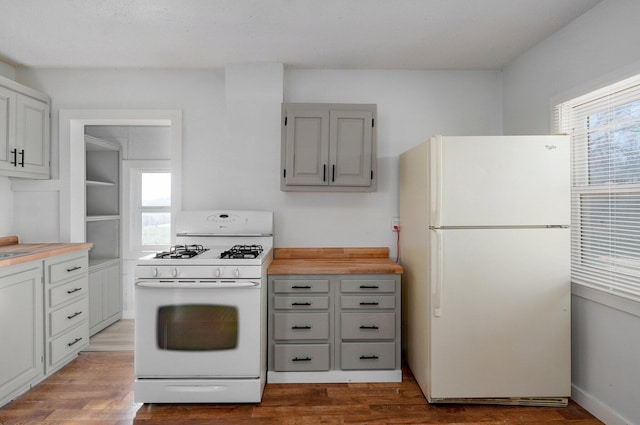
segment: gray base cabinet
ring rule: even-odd
[[[270,275],[268,281],[269,306],[268,323],[269,344],[267,381],[274,383],[314,382],[401,382],[401,373],[400,312],[401,294],[400,274],[382,275]]]
[[[0,268],[0,334],[2,338],[0,345],[0,407],[25,392],[72,360],[89,343],[88,310],[88,251],[77,251],[72,253]]]
[[[122,315],[122,300],[120,276],[120,260],[114,262],[103,264],[99,266],[91,267],[89,275],[89,321],[90,335],[93,335],[121,319]]]
[[[33,385],[44,378],[43,325],[43,302],[42,261],[0,268],[0,334],[2,338],[0,345],[0,407],[16,396],[26,391]]]

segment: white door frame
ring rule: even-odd
[[[85,242],[85,162],[84,129],[85,125],[150,126],[171,126],[171,164],[172,182],[171,186],[172,200],[172,229],[175,213],[182,209],[181,188],[182,144],[182,110],[59,110],[59,158],[69,158],[68,164],[61,160],[59,165],[60,191],[60,240],[71,242]]]

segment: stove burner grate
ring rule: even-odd
[[[233,259],[252,258],[256,258],[260,255],[264,248],[260,245],[235,245],[228,250],[221,253],[220,256],[221,259]]]
[[[156,254],[154,258],[161,259],[172,259],[191,258],[196,256],[204,252],[208,251],[208,248],[205,248],[201,245],[197,245],[177,245],[173,246],[167,251],[163,251]]]

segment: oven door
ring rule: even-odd
[[[135,362],[135,373],[138,378],[204,378],[209,377],[254,378],[259,376],[261,365],[261,298],[261,286],[259,280],[211,281],[148,280],[136,281]]]

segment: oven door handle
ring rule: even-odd
[[[252,288],[260,286],[260,282],[249,280],[182,280],[168,281],[152,280],[150,281],[140,281],[136,282],[136,286],[146,288],[156,288],[169,289],[173,288],[186,289],[225,289],[248,288]]]

